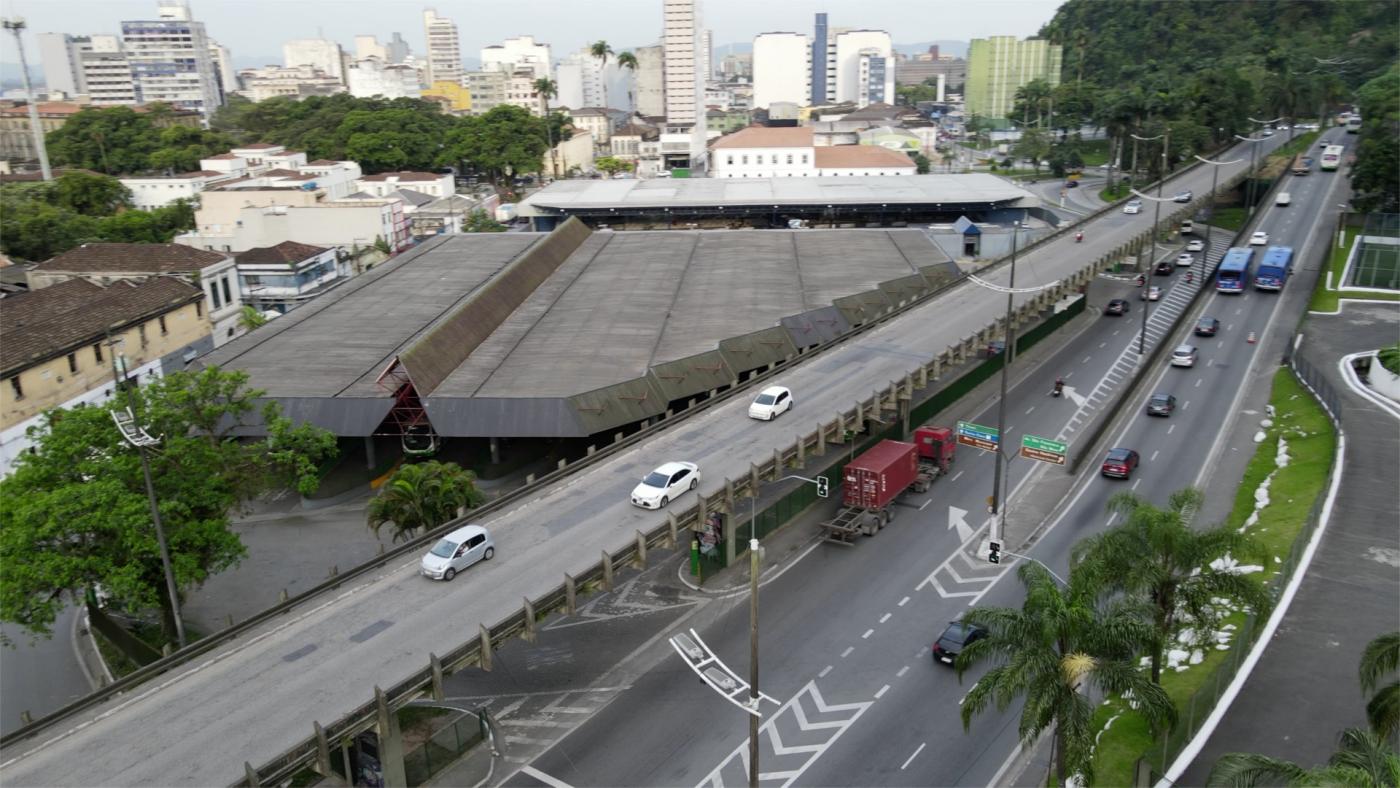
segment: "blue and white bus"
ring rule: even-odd
[[[1242,293],[1248,282],[1253,255],[1253,249],[1246,247],[1235,247],[1228,250],[1218,269],[1216,290],[1222,293]]]
[[[1281,291],[1291,271],[1291,266],[1293,255],[1292,248],[1283,246],[1272,246],[1267,249],[1262,258],[1255,276],[1255,290],[1262,290]]]

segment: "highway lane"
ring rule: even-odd
[[[989,783],[1014,744],[1017,709],[981,715],[964,736],[956,705],[976,675],[959,685],[951,670],[930,664],[929,642],[967,603],[923,582],[932,559],[948,551],[947,502],[974,510],[991,472],[987,458],[964,453],[957,464],[965,479],[940,482],[929,495],[936,505],[906,517],[852,551],[823,546],[762,592],[764,691],[792,704],[766,722],[762,765],[772,784],[795,778],[802,784],[956,785]],[[1201,341],[1202,365],[1189,369],[1162,366],[1129,408],[1111,443],[1139,449],[1145,462],[1132,482],[1100,478],[1092,461],[1073,502],[1031,552],[1063,575],[1074,542],[1109,525],[1106,502],[1115,493],[1129,488],[1160,505],[1173,490],[1205,482],[1213,443],[1201,437],[1222,434],[1258,346],[1245,341],[1248,333],[1287,330],[1288,319],[1278,320],[1280,296],[1250,291],[1242,295],[1207,294],[1199,310],[1222,318],[1221,335]],[[678,659],[659,665],[653,681],[639,683],[596,720],[577,730],[531,767],[573,785],[733,784],[744,780],[743,716],[691,682]],[[1064,400],[1045,405],[1044,382],[1057,369],[1082,364],[1081,373],[1103,374],[1106,354],[1090,352],[1122,330],[1108,317],[1059,352],[1011,394],[1012,430],[1053,434],[1057,424],[1068,424]],[[1304,210],[1287,213],[1266,208],[1261,224],[1280,242],[1301,250],[1332,181],[1289,185],[1302,194]],[[740,605],[701,634],[742,675],[747,661],[747,610]],[[1014,561],[998,572],[1001,580],[979,601],[992,605],[1019,605],[1021,592],[1011,573]],[[1166,420],[1144,415],[1145,399],[1157,390],[1177,394],[1181,411]],[[663,743],[686,740],[683,758]],[[517,775],[509,785],[539,784],[527,775]],[[733,730],[727,743],[711,733],[716,728]],[[685,709],[674,721],[656,710]],[[823,716],[820,703],[846,708]],[[1027,469],[1012,464],[1013,483]],[[976,420],[993,418],[990,409]],[[793,706],[807,710],[799,719]]]
[[[92,689],[75,654],[74,630],[78,622],[78,608],[69,607],[60,612],[53,625],[51,637],[31,643],[29,635],[19,626],[8,624],[0,625],[0,632],[13,643],[13,647],[0,647],[0,732],[8,733],[21,727],[21,713],[27,711],[36,719],[86,695]]]
[[[431,583],[414,575],[416,560],[388,568],[372,579],[312,603],[279,622],[271,622],[154,683],[91,711],[69,728],[6,748],[0,778],[15,783],[123,784],[146,783],[215,784],[238,778],[243,762],[264,763],[310,733],[313,721],[330,722],[364,703],[373,685],[390,686],[427,663],[429,653],[444,653],[519,606],[522,597],[535,595],[595,562],[599,551],[626,543],[638,528],[651,528],[665,515],[633,509],[625,496],[641,475],[663,461],[682,458],[697,461],[705,474],[702,490],[711,494],[721,487],[724,475],[741,476],[749,467],[889,380],[985,325],[1005,304],[1000,294],[968,285],[793,368],[782,380],[797,393],[797,409],[772,424],[756,425],[742,417],[747,402],[726,403],[682,422],[651,440],[568,479],[493,519],[498,559],[474,569],[450,585]],[[1108,251],[1150,220],[1115,213],[1095,222],[1082,246],[1065,237],[1022,256],[1017,285],[1051,282],[1079,269],[1085,260]],[[1173,180],[1172,188],[1208,189],[1210,171],[1197,170]],[[986,278],[1005,281],[1005,267]],[[1222,178],[1245,166],[1243,162],[1223,171]]]

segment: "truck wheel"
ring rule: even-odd
[[[893,520],[893,513],[889,510],[882,510],[880,517],[880,525],[883,527]]]

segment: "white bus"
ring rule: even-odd
[[[1345,126],[1346,133],[1353,133],[1351,134],[1359,133],[1362,121],[1361,117],[1357,114],[1353,113],[1347,120]]]
[[[1320,169],[1324,171],[1334,171],[1338,169],[1345,149],[1340,145],[1327,145],[1323,150],[1320,161]]]

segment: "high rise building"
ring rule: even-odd
[[[704,29],[701,34],[701,40],[699,52],[699,70],[703,84],[714,79],[713,52],[713,37],[711,29]]]
[[[341,47],[337,42],[323,39],[295,39],[283,43],[284,66],[288,68],[307,66],[320,71],[327,75],[344,81],[343,54]]]
[[[699,0],[663,0],[663,57],[666,127],[661,137],[663,167],[686,167],[703,171],[706,151],[706,112],[703,104],[704,80],[701,71],[701,35]]]
[[[351,64],[347,72],[346,83],[350,94],[356,97],[365,98],[378,96],[389,99],[400,98],[419,98],[422,94],[415,69],[404,64],[389,64],[377,57],[370,57],[360,59]]]
[[[87,37],[88,41],[81,54],[82,81],[82,92],[88,95],[91,105],[102,106],[133,105],[137,103],[135,83],[130,63],[123,49],[120,37],[115,35],[93,35]]]
[[[757,35],[753,43],[753,108],[769,108],[773,102],[789,102],[803,107],[810,103],[812,46],[804,34],[789,32],[770,32]]]
[[[663,46],[658,45],[643,47],[633,50],[638,62],[635,74],[635,95],[636,113],[646,117],[659,117],[665,115],[664,66]]]
[[[223,103],[209,43],[203,23],[193,20],[187,0],[160,0],[156,20],[122,21],[122,48],[130,65],[137,103],[165,102],[177,108],[198,111],[207,117]]]
[[[1062,59],[1062,47],[1041,39],[1018,40],[1013,36],[997,36],[984,39],[973,39],[969,45],[965,94],[967,116],[977,115],[986,118],[1006,118],[1013,109],[1016,90],[1033,80],[1043,79],[1053,86],[1059,85]]]
[[[601,60],[592,56],[588,48],[584,47],[564,58],[556,67],[554,77],[558,87],[558,96],[551,101],[552,105],[577,109],[586,107],[600,108],[607,104],[617,107],[627,106],[629,86],[627,80],[631,75],[625,75],[612,57],[605,66]]]
[[[827,67],[828,29],[827,14],[823,12],[816,14],[814,32],[810,52],[811,71],[810,80],[811,104],[816,105],[826,104],[827,98]]]
[[[235,70],[233,66],[231,51],[226,47],[211,39],[209,43],[209,53],[214,66],[214,72],[219,84],[220,91],[225,98],[231,93],[237,91],[240,87]]]
[[[537,78],[552,78],[552,58],[549,44],[535,43],[533,36],[520,36],[506,39],[502,44],[483,47],[481,51],[481,69],[487,71],[500,71],[513,72],[527,70],[535,74]]]
[[[40,61],[44,75],[45,87],[49,92],[60,91],[71,96],[85,92],[82,81],[81,54],[90,42],[88,37],[77,37],[62,33],[39,33],[37,38]]]
[[[354,39],[355,51],[355,60],[358,61],[373,57],[378,59],[382,62],[388,62],[388,48],[378,42],[377,35],[356,35]]]
[[[877,30],[848,30],[835,35],[835,102],[852,102],[861,107],[878,102],[894,103],[894,65],[892,61],[892,42],[888,32]]]
[[[410,50],[407,43],[398,32],[393,32],[389,41],[385,45],[387,52],[387,59],[390,64],[398,64],[403,63],[410,57]]]
[[[441,81],[461,83],[463,71],[459,37],[456,24],[449,19],[438,17],[433,9],[425,9],[424,14],[425,37],[427,42],[426,69],[425,81],[429,84]]]

